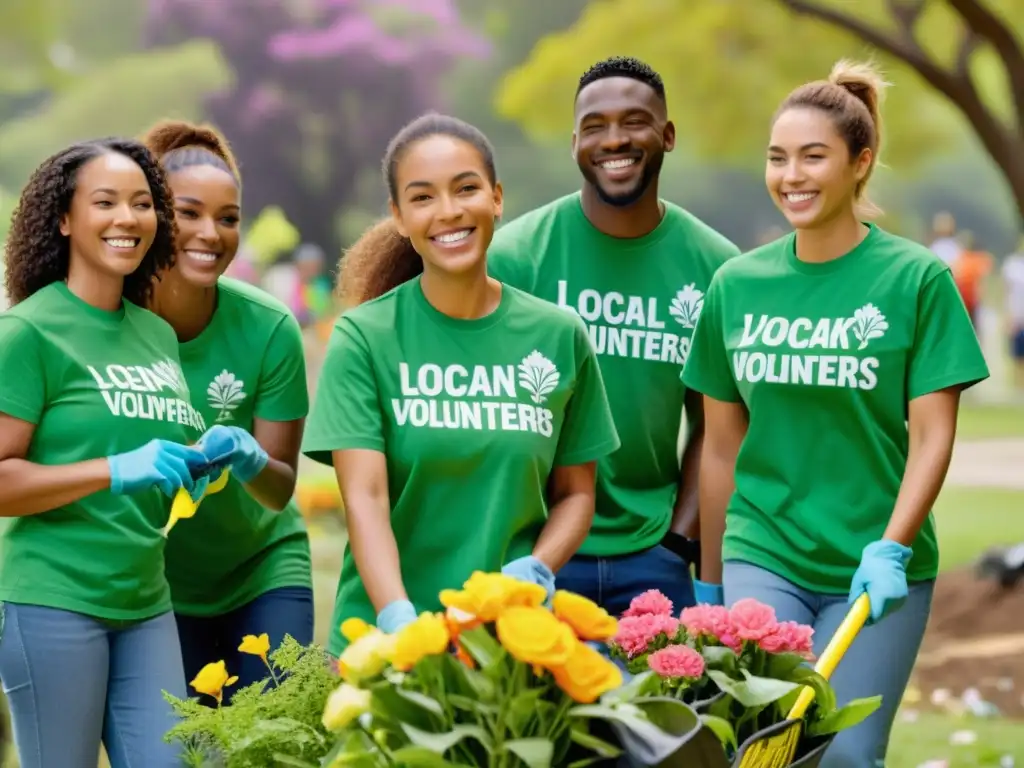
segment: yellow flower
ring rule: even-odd
[[[352,617],[343,621],[340,627],[340,632],[349,642],[353,642],[359,639],[375,629],[362,619],[357,617]]]
[[[373,629],[349,645],[341,654],[338,663],[339,672],[342,678],[350,682],[356,682],[374,677],[382,672],[391,657],[395,644],[395,638],[377,630]]]
[[[429,656],[447,653],[451,638],[447,621],[443,615],[425,612],[415,621],[403,627],[395,637],[395,645],[391,661],[394,668],[404,672],[410,670],[422,659]]]
[[[563,666],[552,669],[552,673],[558,686],[575,701],[584,704],[593,703],[603,694],[622,685],[622,674],[617,666],[594,649],[584,643],[576,642],[572,654]]]
[[[485,573],[477,571],[464,584],[462,590],[443,590],[440,594],[440,601],[446,608],[455,609],[476,618],[480,622],[485,623],[494,622],[506,608],[513,606],[539,607],[543,604],[547,596],[546,590],[538,585],[528,583],[497,573]]]
[[[371,695],[370,691],[360,689],[347,683],[344,683],[332,692],[326,704],[321,721],[328,731],[337,731],[346,727],[370,709]]]
[[[617,631],[617,620],[597,604],[578,594],[560,590],[554,593],[552,606],[555,616],[569,625],[581,640],[605,641],[614,637]]]
[[[221,660],[204,666],[190,684],[198,693],[208,695],[216,699],[219,705],[222,700],[223,688],[234,684],[238,680],[237,676],[229,676],[227,671],[225,662]]]
[[[578,641],[570,627],[560,621],[548,610],[538,607],[513,606],[505,610],[497,619],[496,629],[499,640],[506,650],[516,659],[521,662],[550,669],[561,666],[568,662]]]
[[[244,636],[241,644],[238,649],[240,652],[260,657],[266,664],[270,646],[269,636],[266,632],[258,636],[252,635]]]

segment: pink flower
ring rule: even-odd
[[[647,615],[671,615],[673,611],[673,602],[657,589],[651,589],[633,598],[628,608],[621,616],[625,617]]]
[[[734,635],[741,641],[759,641],[763,638],[775,632],[778,624],[774,610],[769,606],[751,598],[746,598],[735,603],[730,610],[730,619]]]
[[[768,653],[796,653],[806,657],[811,657],[813,649],[813,627],[795,622],[789,621],[777,624],[775,631],[765,636],[758,641],[760,647]]]
[[[624,617],[618,621],[618,631],[612,642],[622,648],[630,659],[645,652],[650,643],[662,633],[671,638],[677,633],[679,624],[678,620],[671,616],[652,614]]]
[[[729,634],[732,626],[728,609],[721,606],[715,606],[704,604],[700,604],[683,610],[680,616],[680,621],[690,636],[695,637],[705,635],[716,639]]]
[[[703,675],[705,667],[704,659],[698,652],[686,645],[672,645],[652,653],[648,658],[648,665],[655,673],[664,678],[680,678],[697,679]]]

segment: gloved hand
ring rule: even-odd
[[[205,455],[195,448],[164,440],[154,439],[135,450],[107,457],[111,478],[110,491],[118,495],[132,494],[156,486],[168,497],[172,497],[180,487],[192,493],[195,486],[192,473],[200,471],[206,464]]]
[[[409,600],[396,600],[386,605],[377,616],[376,627],[386,634],[393,634],[403,627],[417,619],[417,614],[415,608]]]
[[[196,447],[200,449],[209,462],[228,455],[228,462],[233,476],[243,483],[249,482],[261,472],[269,460],[268,454],[254,437],[247,431],[238,427],[231,427],[223,425],[215,425],[206,432],[199,441]]]
[[[855,601],[866,592],[870,601],[870,615],[867,622],[869,625],[879,622],[887,615],[899,609],[908,597],[908,586],[906,576],[906,567],[912,556],[912,549],[887,539],[882,539],[866,546],[863,551],[860,564],[853,577],[849,595],[849,604]]]
[[[724,605],[724,595],[722,585],[704,582],[699,580],[694,580],[694,591],[697,604],[706,604],[720,606]]]
[[[511,561],[502,568],[502,574],[526,582],[536,584],[544,588],[547,592],[547,598],[551,599],[555,590],[555,575],[548,566],[534,556],[530,555]]]

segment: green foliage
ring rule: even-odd
[[[327,653],[316,645],[306,648],[287,635],[282,645],[269,656],[270,662],[284,677],[278,686],[270,677],[236,692],[229,706],[215,709],[202,705],[196,699],[182,700],[165,694],[175,711],[183,720],[167,734],[166,740],[180,742],[188,748],[187,763],[194,768],[264,768],[286,761],[315,761],[328,751],[328,735],[321,722],[325,702],[339,681]]]

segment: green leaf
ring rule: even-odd
[[[450,768],[456,764],[446,760],[439,754],[426,747],[414,746],[407,746],[393,752],[391,756],[398,765],[410,768]]]
[[[493,704],[486,704],[476,699],[470,697],[457,694],[446,694],[446,701],[454,708],[479,715],[496,714],[499,710],[498,706]]]
[[[837,703],[834,690],[831,685],[822,675],[811,668],[806,666],[793,669],[787,679],[791,682],[812,688],[814,692],[814,702],[822,712],[829,713],[836,709]]]
[[[495,683],[485,674],[477,669],[472,669],[451,656],[446,656],[448,667],[448,671],[457,681],[461,689],[483,701],[490,702],[495,701],[497,695]]]
[[[707,646],[702,651],[702,655],[704,659],[707,670],[719,670],[725,672],[731,676],[736,674],[738,669],[738,658],[736,654],[732,649],[721,646]]]
[[[709,670],[707,674],[721,690],[732,696],[735,700],[745,707],[757,707],[776,701],[799,686],[795,683],[750,675],[746,670],[742,670],[746,679],[742,681],[735,680],[719,670]]]
[[[705,714],[700,716],[702,723],[715,734],[725,747],[730,750],[736,750],[738,746],[735,732],[730,722],[723,718]]]
[[[622,754],[622,749],[599,738],[590,733],[588,729],[582,728],[572,728],[570,732],[571,740],[576,744],[595,753],[601,758],[611,759],[617,757]]]
[[[279,753],[276,753],[272,756],[278,765],[286,766],[290,766],[293,768],[319,768],[319,764],[309,762],[287,755]]]
[[[526,763],[529,768],[551,768],[553,757],[553,744],[549,739],[531,738],[529,739],[514,739],[504,743],[504,749],[512,753]]]
[[[484,627],[479,627],[460,633],[458,642],[483,670],[491,670],[506,654],[505,650],[498,642]]]
[[[398,695],[432,713],[438,716],[444,716],[444,711],[439,702],[434,698],[418,692],[398,687],[395,688]]]
[[[413,696],[405,695],[411,692],[401,690],[393,684],[385,680],[377,683],[370,687],[372,697],[371,710],[374,715],[401,723],[407,723],[422,729],[431,729],[443,720],[440,705],[435,701],[419,694]]]
[[[401,727],[413,744],[433,751],[439,755],[443,755],[454,746],[464,739],[472,738],[479,742],[489,752],[493,751],[494,745],[487,733],[480,726],[466,725],[458,725],[448,732],[436,733],[421,730],[402,722]]]
[[[630,702],[645,696],[655,695],[661,691],[661,682],[659,677],[652,671],[648,669],[634,676],[631,680],[618,688],[607,693],[601,697],[601,702],[607,704],[613,704],[621,702]]]
[[[797,654],[791,653],[768,655],[768,659],[764,676],[779,679],[790,679],[789,676],[797,669],[803,667],[810,668],[810,666],[805,658]]]
[[[808,724],[807,733],[811,736],[821,736],[835,733],[854,726],[860,723],[877,710],[881,706],[882,696],[871,697],[853,700],[842,707],[828,712],[824,717]]]

